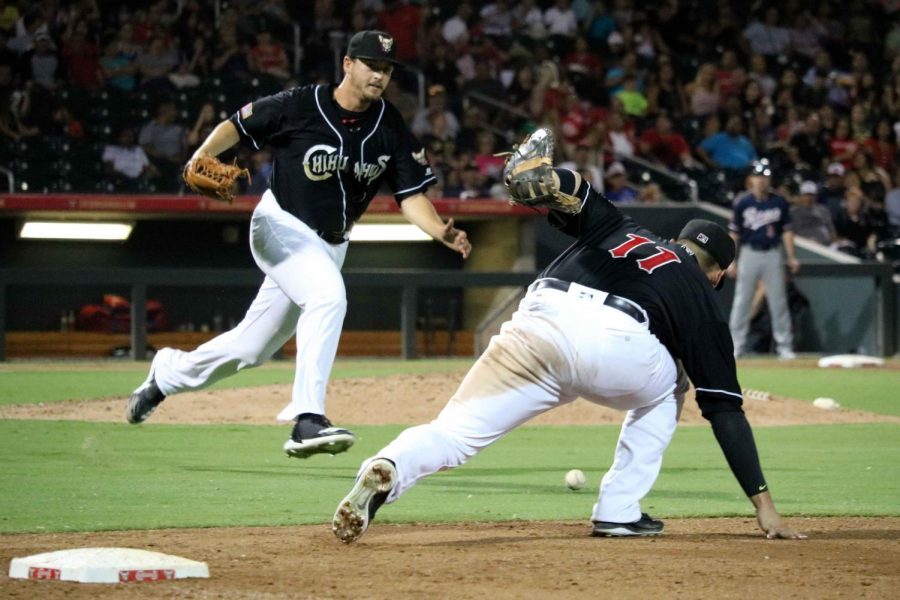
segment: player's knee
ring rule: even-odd
[[[315,298],[310,299],[305,306],[305,310],[310,311],[315,310],[340,315],[345,315],[347,308],[347,299],[345,290],[342,288],[319,293]]]

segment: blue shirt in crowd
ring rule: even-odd
[[[751,142],[746,136],[740,135],[735,137],[723,132],[719,132],[708,137],[701,142],[700,146],[718,166],[730,169],[743,169],[749,166],[757,157],[756,152]]]

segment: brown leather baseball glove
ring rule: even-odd
[[[233,202],[234,196],[233,189],[238,177],[245,177],[250,181],[249,169],[237,167],[236,161],[230,165],[223,163],[214,157],[208,156],[202,156],[190,160],[185,166],[183,173],[183,178],[188,187],[196,193],[229,203]]]
[[[540,128],[530,135],[507,156],[503,174],[503,179],[508,191],[511,202],[533,208],[544,207],[572,214],[578,213],[582,203],[578,198],[560,192],[558,180],[554,178],[553,166],[554,138],[552,132],[545,128]]]

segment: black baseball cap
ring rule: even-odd
[[[383,31],[375,30],[364,30],[353,35],[350,40],[347,51],[347,56],[356,59],[364,59],[376,61],[385,61],[395,64],[401,64],[395,59],[396,47],[394,39],[390,34]]]
[[[736,252],[734,242],[725,228],[711,221],[702,219],[693,219],[686,224],[679,234],[678,239],[690,240],[708,252],[711,256],[722,269],[726,269],[733,262]]]

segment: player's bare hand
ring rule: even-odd
[[[794,274],[798,273],[800,269],[800,265],[799,261],[795,258],[790,258],[792,259],[788,259],[786,263],[790,273]]]
[[[441,240],[445,245],[458,252],[462,255],[464,259],[468,257],[471,251],[471,244],[467,238],[467,233],[454,227],[454,221],[451,217],[445,224]]]
[[[737,261],[733,261],[726,270],[726,276],[732,279],[736,278],[737,274]]]
[[[769,507],[762,507],[757,510],[757,520],[760,527],[766,535],[767,539],[807,539],[806,535],[797,531],[790,527],[774,509]]]

